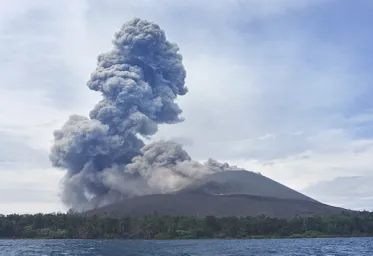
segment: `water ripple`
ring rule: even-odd
[[[0,256],[145,256],[149,255],[154,256],[253,256],[261,255],[266,256],[345,256],[353,255],[356,256],[373,255],[373,238],[347,238],[345,239],[269,239],[247,240],[199,240],[167,241],[156,241],[90,240],[0,240]]]

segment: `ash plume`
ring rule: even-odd
[[[177,96],[185,95],[188,91],[185,85],[186,72],[184,68],[178,46],[168,41],[163,30],[156,24],[138,18],[124,24],[114,37],[112,50],[98,56],[97,68],[91,75],[87,85],[90,89],[101,93],[103,99],[96,104],[88,116],[71,115],[61,129],[54,131],[54,143],[51,149],[50,158],[53,166],[67,170],[63,183],[62,199],[65,204],[75,210],[81,211],[111,203],[129,196],[172,192],[209,173],[230,169],[229,165],[210,160],[205,165],[192,160],[186,151],[178,144],[172,141],[160,141],[146,145],[141,139],[156,134],[159,124],[173,124],[183,121],[181,108],[174,102]]]

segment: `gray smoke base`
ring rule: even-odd
[[[51,149],[50,158],[53,166],[67,170],[63,183],[62,199],[65,204],[75,210],[81,211],[115,202],[129,196],[172,192],[207,174],[233,168],[210,159],[205,165],[192,160],[179,144],[171,141],[160,141],[145,145],[141,139],[156,134],[159,124],[171,124],[183,121],[180,115],[182,111],[175,102],[177,96],[186,94],[185,80],[186,74],[178,46],[167,41],[164,31],[156,24],[139,19],[135,19],[124,24],[113,40],[114,48],[109,52],[99,55],[96,69],[87,84],[90,89],[101,92],[103,99],[93,108],[88,117],[72,115],[62,128],[54,132],[54,144]]]

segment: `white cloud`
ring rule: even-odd
[[[323,180],[327,180],[342,176],[369,176],[373,173],[370,165],[373,152],[373,140],[352,140],[345,137],[341,134],[336,135],[328,134],[318,136],[325,139],[318,141],[318,138],[309,138],[313,143],[308,149],[300,153],[289,156],[285,158],[280,158],[265,162],[253,160],[245,161],[239,161],[240,164],[251,170],[256,170],[296,189],[304,189],[309,186],[314,185]]]
[[[66,212],[66,209],[63,207],[61,205],[58,201],[60,199],[56,198],[55,198],[53,203],[45,203],[41,200],[29,201],[25,201],[21,200],[17,202],[8,203],[1,203],[0,201],[0,208],[1,214],[6,214],[4,215],[16,213],[21,214],[26,214],[45,213]]]
[[[67,210],[61,204],[58,190],[61,178],[63,177],[63,171],[59,172],[50,168],[39,169],[37,168],[29,168],[28,164],[26,166],[19,164],[17,166],[11,165],[0,165],[0,172],[1,176],[0,187],[0,214],[7,214],[16,212],[23,213],[54,212]]]
[[[59,6],[50,5],[50,1],[16,1],[0,1],[1,16],[0,21],[0,51],[2,60],[0,64],[0,75],[2,79],[0,90],[1,99],[0,104],[0,155],[0,188],[1,192],[0,203],[0,213],[16,211],[26,212],[45,211],[52,211],[62,208],[58,195],[59,191],[58,183],[63,173],[52,169],[48,160],[48,153],[53,134],[53,130],[60,126],[77,106],[74,95],[78,94],[81,86],[75,86],[77,82],[84,83],[84,78],[89,74],[75,75],[80,72],[70,67],[69,58],[60,50],[65,48],[63,39],[67,41],[60,28],[68,29],[57,14],[61,15],[65,20],[69,18],[69,13]],[[85,104],[78,104],[84,108]],[[46,195],[43,197],[36,195]]]
[[[313,197],[323,202],[346,208],[351,209],[372,211],[373,197],[372,198],[373,190],[371,185],[373,180],[373,176],[350,176],[346,177],[340,177],[326,181],[320,182],[307,188],[302,191],[308,194]]]

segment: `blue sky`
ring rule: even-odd
[[[63,210],[58,198],[60,180],[64,173],[53,169],[48,161],[48,151],[51,144],[53,130],[59,127],[71,113],[86,114],[100,97],[85,86],[90,73],[94,70],[98,53],[110,50],[113,34],[125,22],[135,17],[151,20],[162,26],[169,39],[180,46],[187,72],[188,94],[179,99],[186,122],[171,126],[162,126],[155,139],[175,139],[180,141],[194,158],[201,161],[211,157],[256,171],[328,203],[359,209],[367,208],[371,211],[373,189],[368,189],[372,179],[373,131],[373,88],[372,83],[373,53],[371,49],[373,38],[371,31],[373,3],[367,0],[355,1],[323,0],[228,0],[224,1],[118,0],[34,0],[0,0],[0,92],[2,96],[0,118],[0,212],[44,212]]]

